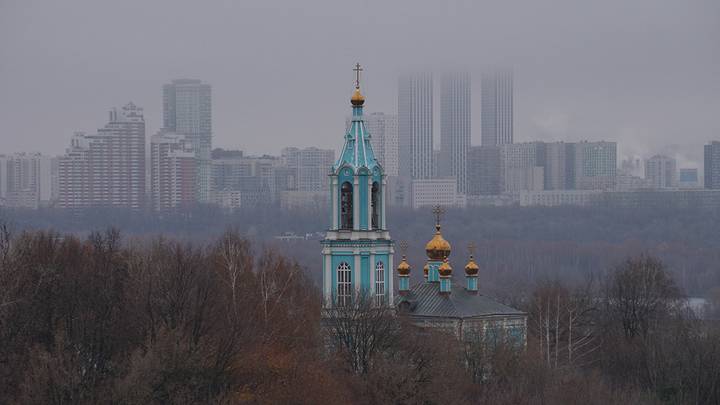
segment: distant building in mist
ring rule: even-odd
[[[50,205],[57,195],[56,181],[57,171],[57,159],[37,153],[18,153],[10,155],[0,155],[0,206],[28,208],[36,208]]]
[[[571,173],[572,181],[576,190],[607,190],[612,189],[616,186],[617,166],[617,143],[604,141],[594,142],[585,141],[572,144],[569,161],[572,165],[573,169]]]
[[[704,184],[706,189],[720,189],[720,141],[713,141],[704,146]]]
[[[203,202],[210,201],[211,152],[212,148],[212,115],[211,86],[199,80],[191,79],[177,79],[168,84],[163,85],[163,127],[166,131],[184,135],[191,143],[195,154],[198,167],[197,176],[197,200]]]
[[[65,155],[59,158],[59,206],[65,208],[81,208],[106,206],[139,209],[144,206],[146,191],[145,123],[142,109],[131,102],[120,109],[114,108],[109,112],[109,121],[104,128],[98,129],[97,134],[90,135],[80,132],[75,134]]]
[[[157,211],[167,211],[181,209],[186,209],[193,206],[196,200],[197,176],[197,163],[191,142],[182,135],[162,131],[151,137],[151,196],[153,208]]]
[[[441,135],[440,144],[440,159],[437,165],[440,176],[452,177],[456,179],[458,193],[466,193],[468,180],[468,152],[471,142],[471,82],[469,73],[451,73],[442,75],[440,86],[441,123],[440,128]]]
[[[303,148],[298,148],[291,147],[282,149],[281,156],[284,165],[296,172],[296,190],[306,192],[321,192],[325,194],[329,189],[327,168],[333,164],[335,160],[335,151],[331,149],[322,149],[313,147]]]
[[[212,202],[224,208],[232,210],[240,208],[256,208],[269,205],[278,201],[280,190],[276,188],[275,170],[280,164],[280,158],[272,156],[246,156],[240,151],[228,151],[216,148],[212,153],[211,174],[211,188]]]
[[[415,179],[427,179],[433,177],[433,78],[431,73],[416,73],[401,76],[398,85],[398,109],[399,175]]]
[[[365,126],[370,135],[370,141],[375,155],[385,170],[386,175],[390,177],[397,177],[399,168],[398,165],[399,161],[398,156],[399,151],[398,136],[398,116],[394,114],[388,114],[381,112],[375,112],[365,116]],[[346,117],[346,131],[350,129],[352,122],[352,117]]]
[[[481,142],[482,146],[491,146],[496,145],[509,144],[514,142],[513,131],[513,72],[509,69],[500,69],[486,72],[481,75]]]
[[[539,157],[542,143],[538,142],[526,142],[528,143],[506,144],[500,146],[501,175],[503,180],[501,184],[504,192],[511,193],[516,193],[522,191],[540,191],[544,189],[544,168]]]
[[[678,184],[680,188],[697,188],[700,186],[697,168],[679,168],[679,179]]]
[[[646,160],[645,167],[645,177],[651,187],[656,189],[665,188],[674,188],[678,186],[677,171],[677,165],[676,160],[667,156],[660,155],[656,155]]]
[[[468,152],[468,182],[467,195],[476,196],[499,195],[502,191],[502,172],[499,146],[472,146]]]

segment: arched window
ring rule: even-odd
[[[347,262],[341,262],[337,268],[337,306],[345,306],[351,303],[351,290],[352,286],[351,281],[351,268]]]
[[[384,304],[385,298],[385,270],[383,261],[378,261],[375,266],[375,301],[376,305],[380,306]]]
[[[379,215],[380,211],[379,198],[379,186],[378,182],[373,182],[371,190],[371,209],[372,215],[371,219],[372,229],[380,229],[379,222]]]
[[[341,224],[340,229],[353,229],[353,186],[348,182],[344,182],[341,187],[341,193],[340,200],[341,208],[340,212],[341,216]]]

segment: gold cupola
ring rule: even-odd
[[[468,262],[465,267],[465,271],[466,275],[471,276],[475,276],[477,275],[479,271],[479,267],[475,261],[474,260],[474,256],[472,255],[471,254]]]
[[[409,264],[406,259],[406,255],[403,255],[402,259],[400,263],[397,267],[397,271],[399,275],[404,276],[406,276],[410,274],[411,268]]]
[[[351,98],[351,104],[354,106],[358,106],[358,107],[363,105],[365,100],[364,96],[361,94],[359,86],[357,87],[356,87]]]
[[[438,222],[436,225],[436,230],[435,234],[431,240],[426,244],[426,253],[429,259],[433,261],[441,261],[445,259],[450,256],[451,250],[451,246],[449,242],[444,239],[441,233],[441,227]]]
[[[452,267],[451,267],[447,258],[443,259],[443,263],[439,266],[438,271],[439,275],[442,277],[448,277],[452,275]]]

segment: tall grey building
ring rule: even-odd
[[[647,160],[645,164],[645,178],[653,188],[672,188],[677,187],[678,183],[677,178],[677,167],[676,160],[667,156],[659,155],[655,155]]]
[[[468,152],[468,180],[467,194],[475,196],[486,195],[497,195],[501,194],[503,188],[502,181],[501,155],[499,146],[472,146]]]
[[[471,101],[470,78],[469,73],[454,73],[442,75],[440,89],[441,97],[441,140],[441,148],[440,160],[438,164],[439,175],[455,177],[457,182],[457,192],[464,195],[467,191],[467,157],[471,141]]]
[[[197,200],[203,202],[210,202],[210,191],[212,132],[212,117],[211,86],[199,80],[191,79],[179,79],[163,86],[163,127],[166,131],[184,135],[192,144],[198,166],[197,177]]]
[[[720,141],[712,141],[712,142],[704,146],[704,184],[706,189],[720,189]]]
[[[502,69],[483,73],[481,76],[481,142],[482,146],[487,146],[507,144],[513,143],[513,72],[509,69]]]
[[[417,73],[400,76],[398,86],[398,142],[399,176],[416,179],[427,179],[432,177],[433,167],[433,78],[431,73]]]

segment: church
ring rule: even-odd
[[[344,139],[344,146],[336,163],[330,168],[329,179],[330,184],[331,224],[322,243],[323,266],[322,281],[324,308],[351,305],[359,295],[371,299],[376,306],[391,306],[401,315],[407,316],[416,325],[423,328],[438,328],[454,334],[459,340],[505,336],[516,345],[525,345],[528,316],[523,312],[500,303],[478,291],[479,267],[471,253],[464,269],[464,277],[453,277],[453,269],[450,262],[451,244],[443,238],[440,225],[441,207],[433,209],[436,216],[435,233],[425,247],[427,262],[423,268],[424,278],[420,283],[410,286],[411,267],[404,254],[397,268],[398,287],[395,291],[393,268],[395,249],[386,224],[386,177],[382,167],[374,155],[370,141],[372,136],[366,129],[363,116],[364,97],[360,90],[360,67],[358,63],[354,69],[356,74],[355,88],[351,98],[352,120]]]

